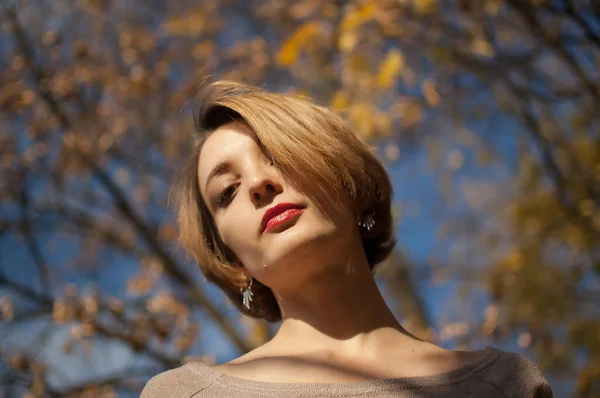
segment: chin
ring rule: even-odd
[[[329,223],[322,222],[318,223],[305,223],[299,222],[288,229],[273,235],[267,240],[265,251],[265,263],[267,267],[274,270],[282,267],[289,270],[295,268],[296,264],[302,267],[306,267],[307,262],[319,257],[319,254],[331,247],[332,239],[337,235],[335,226]]]

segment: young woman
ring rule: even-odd
[[[200,98],[200,107],[195,117],[199,133],[180,181],[174,186],[182,246],[192,253],[207,279],[217,284],[245,315],[282,323],[274,339],[232,361],[212,367],[202,362],[193,362],[150,379],[141,397],[289,397],[304,396],[437,397],[552,397],[551,390],[539,370],[527,358],[488,347],[480,351],[450,351],[414,337],[398,323],[382,297],[373,278],[374,266],[387,257],[395,244],[391,211],[392,188],[386,171],[367,146],[344,121],[329,110],[302,99],[281,95],[238,83],[220,81],[207,86]]]

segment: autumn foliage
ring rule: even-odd
[[[215,334],[237,355],[269,339],[275,327],[239,316],[216,288],[207,285],[190,259],[177,247],[174,219],[167,206],[168,188],[188,147],[192,129],[190,105],[201,82],[215,77],[236,79],[295,95],[307,95],[341,113],[375,148],[394,176],[395,191],[415,190],[428,179],[435,180],[435,200],[395,201],[399,232],[407,220],[425,214],[435,228],[435,248],[425,259],[416,257],[400,238],[397,251],[381,266],[378,279],[392,308],[413,333],[449,347],[479,348],[486,343],[530,355],[552,382],[558,396],[600,397],[600,6],[593,0],[531,0],[197,1],[85,0],[73,1],[4,1],[1,14],[0,68],[0,396],[136,396],[149,376],[179,365],[191,354],[213,362]],[[443,285],[455,292],[442,317],[426,302]],[[428,169],[394,173],[424,159]]]

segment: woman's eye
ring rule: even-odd
[[[218,207],[226,207],[229,202],[231,201],[233,193],[235,192],[235,187],[233,184],[228,186],[217,196],[216,203]]]

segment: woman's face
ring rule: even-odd
[[[235,121],[220,127],[207,138],[200,152],[198,166],[198,179],[201,195],[214,219],[222,241],[235,255],[238,261],[246,267],[251,275],[272,289],[291,287],[313,274],[340,255],[340,250],[347,250],[351,236],[357,237],[358,232],[347,204],[330,204],[323,213],[314,204],[307,195],[292,188],[260,147],[253,132],[245,123]],[[283,203],[290,206],[281,207]]]

